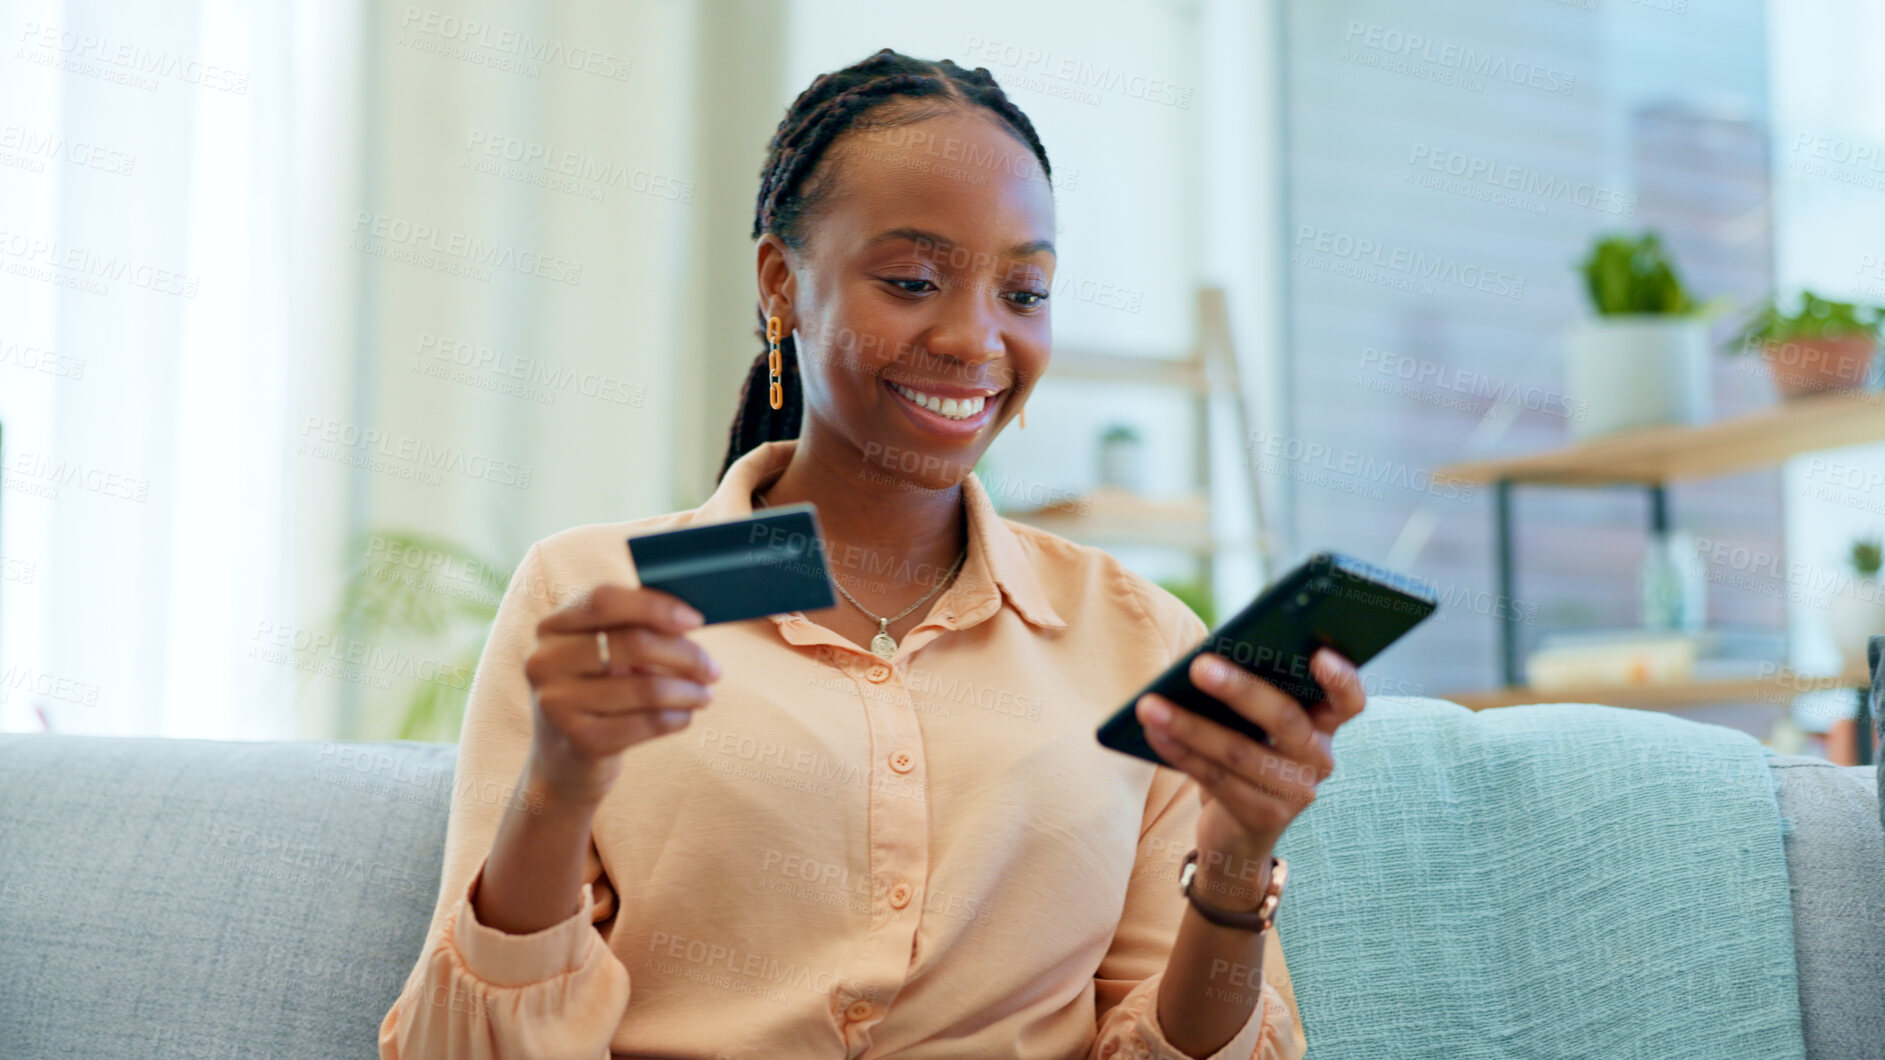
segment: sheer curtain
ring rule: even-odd
[[[0,419],[5,477],[0,507],[0,729],[240,738],[293,737],[293,670],[252,650],[273,623],[302,610],[294,588],[321,557],[296,555],[295,540],[338,516],[342,482],[294,474],[286,441],[297,391],[343,389],[353,361],[347,350],[345,274],[321,240],[309,238],[351,201],[353,162],[336,146],[351,142],[346,13],[301,3],[207,0],[156,6],[12,2],[0,18],[8,56],[0,65]]]

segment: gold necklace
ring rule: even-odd
[[[833,582],[840,594],[870,618],[879,622],[879,629],[870,642],[870,650],[879,657],[888,660],[894,657],[899,648],[898,642],[888,632],[889,624],[901,619],[926,602],[950,582],[966,558],[966,542],[946,576],[921,598],[896,615],[888,617],[878,616],[870,611],[847,592],[833,574]],[[761,493],[755,493],[751,496],[758,507],[765,507],[766,503]]]

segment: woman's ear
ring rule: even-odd
[[[797,327],[795,308],[796,302],[796,268],[791,250],[774,234],[768,233],[760,237],[756,247],[756,258],[759,304],[764,316],[780,316],[785,333],[789,333]]]

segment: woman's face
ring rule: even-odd
[[[768,234],[758,250],[762,305],[795,332],[807,417],[803,430],[825,454],[855,449],[860,477],[935,490],[959,483],[1026,399],[1050,359],[1051,333],[1047,303],[1055,262],[1053,201],[1037,160],[994,116],[977,108],[956,110],[903,126],[853,129],[833,143],[821,174],[823,200],[804,218],[803,248],[795,253]]]

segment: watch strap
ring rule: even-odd
[[[1259,908],[1252,911],[1232,911],[1216,907],[1200,899],[1193,889],[1200,850],[1194,849],[1187,855],[1181,870],[1181,891],[1192,906],[1209,922],[1221,926],[1257,932],[1268,930],[1272,926],[1287,877],[1287,862],[1279,857],[1272,855],[1270,879]]]

